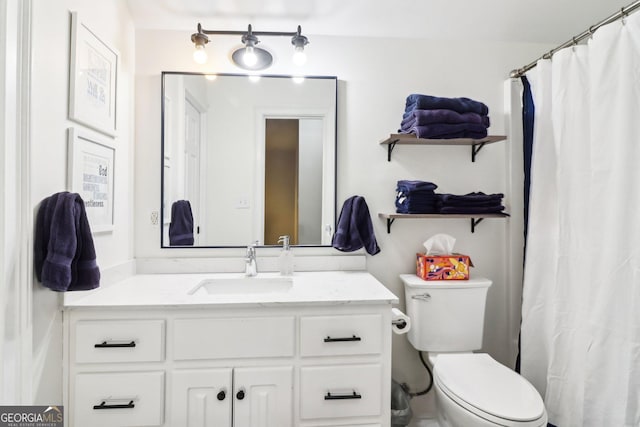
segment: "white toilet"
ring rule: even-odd
[[[547,416],[542,399],[535,388],[523,377],[491,358],[488,354],[471,352],[481,348],[482,343],[486,297],[491,281],[483,278],[460,281],[425,281],[415,275],[406,274],[400,276],[405,285],[406,309],[412,324],[408,336],[410,342],[417,350],[429,352],[429,361],[432,366],[439,427],[481,427],[498,426],[521,427],[547,427]]]

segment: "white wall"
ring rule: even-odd
[[[20,107],[22,100],[23,77],[20,71],[24,63],[21,59],[23,48],[28,51],[28,42],[24,42],[21,37],[21,27],[25,20],[20,16],[29,10],[30,3],[13,0],[0,2],[0,184],[0,389],[0,404],[20,404],[24,395],[30,392],[30,387],[22,385],[22,371],[24,364],[21,357],[21,350],[23,343],[30,344],[22,310],[19,304],[24,293],[19,285],[24,278],[21,259],[26,249],[26,243],[21,241],[26,231],[20,214],[24,206],[20,196],[22,171],[21,164],[25,139],[20,136],[22,130],[21,121],[24,109]]]
[[[308,61],[303,73],[313,75],[337,75],[339,79],[338,110],[338,203],[355,194],[365,196],[382,253],[368,258],[367,269],[401,299],[400,307],[404,308],[402,284],[397,275],[414,271],[414,253],[423,250],[422,242],[435,233],[448,233],[457,238],[456,250],[470,255],[475,266],[471,275],[490,277],[494,282],[489,291],[484,342],[484,349],[506,365],[514,366],[514,324],[519,308],[513,304],[513,290],[521,287],[520,278],[507,282],[511,262],[520,263],[522,259],[510,259],[507,249],[512,243],[509,220],[487,219],[471,234],[469,220],[399,220],[394,223],[391,234],[386,233],[385,223],[376,217],[378,212],[393,212],[395,183],[401,179],[420,179],[434,182],[440,186],[437,191],[461,194],[473,191],[504,192],[511,188],[511,153],[506,142],[486,146],[479,154],[476,163],[470,163],[470,147],[396,147],[391,162],[387,162],[385,149],[377,143],[398,129],[406,95],[416,92],[449,97],[466,96],[486,103],[490,107],[491,134],[506,133],[503,97],[503,83],[511,69],[526,63],[550,47],[545,45],[477,42],[439,42],[424,40],[316,37],[310,36],[311,42],[307,49]],[[209,62],[201,66],[193,63],[189,32],[137,31],[136,36],[137,49],[136,88],[137,111],[136,216],[136,257],[215,256],[228,254],[220,250],[159,250],[159,229],[149,224],[149,211],[159,207],[160,71],[242,72],[228,63],[227,52],[238,41],[215,37],[207,47]],[[393,377],[417,390],[426,384],[425,373],[414,350],[404,336],[393,336]],[[289,49],[285,46],[276,56],[271,74],[297,74],[289,58]],[[413,401],[417,413],[425,412],[429,406],[420,404],[429,398],[418,398]],[[509,210],[511,203],[508,193],[505,201]]]
[[[101,270],[128,262],[133,258],[133,166],[134,126],[133,113],[135,48],[133,24],[124,0],[104,2],[75,0],[41,1],[34,1],[33,16],[33,60],[31,90],[32,97],[31,120],[31,205],[35,211],[40,201],[54,193],[67,190],[67,128],[83,126],[68,120],[69,59],[70,55],[70,11],[79,11],[80,18],[107,44],[119,51],[117,83],[117,135],[115,139],[114,232],[94,235],[98,264]],[[44,405],[62,403],[62,377],[61,373],[62,341],[60,295],[33,283],[33,401]]]

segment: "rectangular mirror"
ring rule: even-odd
[[[292,246],[330,246],[336,220],[336,129],[337,78],[328,76],[296,78],[288,76],[209,75],[192,73],[162,72],[162,166],[161,247],[243,247],[257,241],[259,245],[277,245],[279,236],[290,235]]]

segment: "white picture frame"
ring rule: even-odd
[[[77,12],[71,12],[71,43],[70,66],[69,99],[69,119],[111,136],[116,136],[116,106],[117,88],[118,52],[106,44],[99,38],[81,21]]]
[[[109,139],[96,133],[80,128],[70,127],[68,131],[68,185],[69,191],[80,194],[84,202],[87,215],[92,233],[112,232],[114,228],[114,194],[115,148],[110,144]]]

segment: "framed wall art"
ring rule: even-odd
[[[106,138],[98,134],[77,128],[68,128],[68,183],[69,191],[80,194],[84,202],[90,226],[93,233],[114,231],[114,172],[115,148],[109,144]]]
[[[80,19],[77,12],[71,12],[71,45],[70,68],[69,103],[69,118],[77,122],[109,135],[115,136],[116,130],[116,106],[117,84],[118,52],[106,44],[91,31]]]

